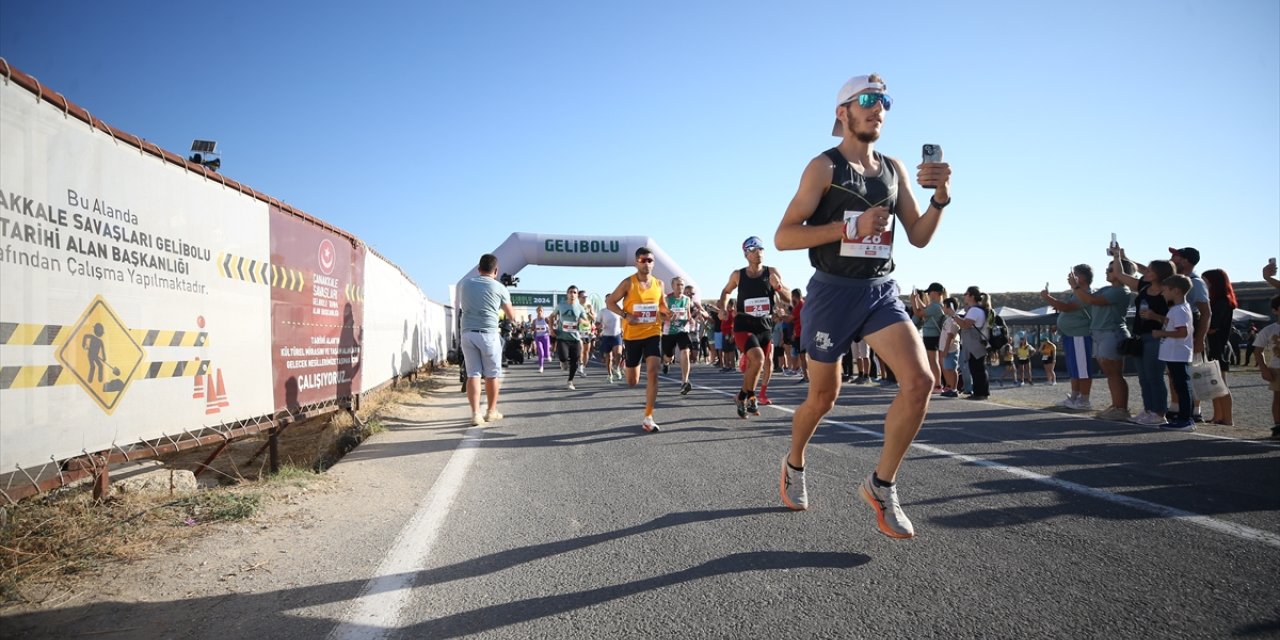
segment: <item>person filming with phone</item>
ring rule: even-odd
[[[906,165],[873,149],[892,104],[884,79],[875,74],[852,77],[837,93],[833,133],[841,142],[810,160],[774,237],[778,250],[807,249],[814,270],[802,314],[801,348],[808,352],[810,384],[806,399],[793,415],[791,449],[781,462],[780,493],[785,506],[798,511],[808,507],[804,475],[805,450],[821,419],[833,408],[841,387],[841,358],[855,341],[864,340],[896,375],[899,390],[885,417],[884,442],[877,465],[856,491],[873,510],[879,531],[893,538],[913,538],[914,528],[898,503],[896,479],[902,461],[924,420],[935,381],[921,338],[901,300],[894,280],[893,241],[901,230],[913,246],[926,247],[933,237],[945,209],[951,202],[949,165],[943,162],[939,145],[924,145],[925,160],[916,167],[916,183],[933,192],[923,210],[913,194]]]

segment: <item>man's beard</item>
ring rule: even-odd
[[[854,134],[859,141],[863,143],[873,143],[877,141],[879,137],[879,132],[875,130],[868,132],[861,132],[855,131]]]

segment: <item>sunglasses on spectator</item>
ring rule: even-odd
[[[889,95],[884,93],[865,93],[855,96],[857,97],[844,104],[848,104],[856,101],[861,108],[872,108],[877,101],[881,103],[885,111],[889,111],[891,108],[892,101]]]
[[[639,262],[649,263],[653,263],[655,262],[655,258],[637,258],[638,263]]]

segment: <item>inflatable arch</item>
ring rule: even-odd
[[[550,235],[516,232],[491,253],[497,257],[499,274],[506,273],[514,276],[527,265],[601,267],[630,267],[634,265],[636,248],[647,247],[654,254],[655,262],[652,274],[669,286],[672,277],[680,276],[687,285],[693,285],[698,292],[697,284],[665,253],[653,238],[646,236],[598,236]],[[457,284],[476,275],[479,269],[473,267]]]

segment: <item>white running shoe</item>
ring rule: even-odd
[[[660,428],[652,416],[648,414],[644,419],[642,423],[642,428],[647,432],[659,432]]]
[[[576,390],[576,387],[572,381],[569,381],[567,385],[567,389],[570,390]]]
[[[872,477],[868,476],[859,487],[858,492],[863,501],[873,508],[877,519],[877,527],[881,532],[890,537],[900,539],[912,538],[914,534],[914,529],[910,520],[901,509],[896,489],[896,485],[888,487],[878,487],[873,484]]]
[[[807,490],[804,471],[792,469],[784,456],[782,463],[782,470],[780,480],[780,493],[784,506],[792,510],[807,510],[808,506],[807,495]]]
[[[473,426],[477,426],[484,425],[485,421],[481,413],[478,412],[473,414],[471,423]]]

